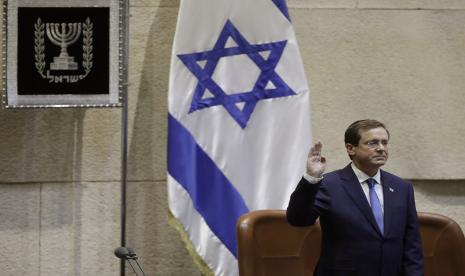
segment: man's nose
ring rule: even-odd
[[[386,146],[380,146],[379,148],[378,146],[378,151],[383,152],[385,152],[387,150]]]
[[[383,151],[387,149],[387,145],[386,145],[381,142],[377,144],[376,149],[376,150],[381,151]]]

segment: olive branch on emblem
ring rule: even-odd
[[[92,24],[90,20],[88,17],[83,25],[83,66],[85,70],[86,76],[89,74],[93,66],[93,61],[92,63],[93,57],[93,22]]]
[[[34,25],[34,40],[35,62],[35,66],[39,73],[44,79],[45,77],[44,73],[45,65],[45,58],[44,49],[45,51],[44,41],[45,25],[41,20],[39,17],[37,21]]]

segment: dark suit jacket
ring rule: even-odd
[[[298,226],[306,226],[314,224],[319,216],[322,230],[322,244],[320,260],[314,275],[323,276],[341,276],[345,275],[364,276],[395,276],[399,275],[408,276],[418,276],[423,275],[423,260],[417,215],[415,206],[413,188],[411,184],[392,174],[381,170],[381,179],[384,197],[384,235],[381,234],[374,217],[367,199],[355,174],[349,165],[343,169],[326,174],[321,182],[317,184],[310,184],[303,178],[293,193],[287,211],[287,218],[290,224]]]

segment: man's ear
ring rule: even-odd
[[[345,145],[348,155],[351,156],[355,154],[354,147],[355,149],[355,146],[349,143],[346,143]]]

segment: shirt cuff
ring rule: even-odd
[[[304,178],[304,179],[308,181],[311,184],[316,184],[322,180],[323,178],[323,176],[318,178],[312,176],[306,173],[305,172],[303,176]]]

